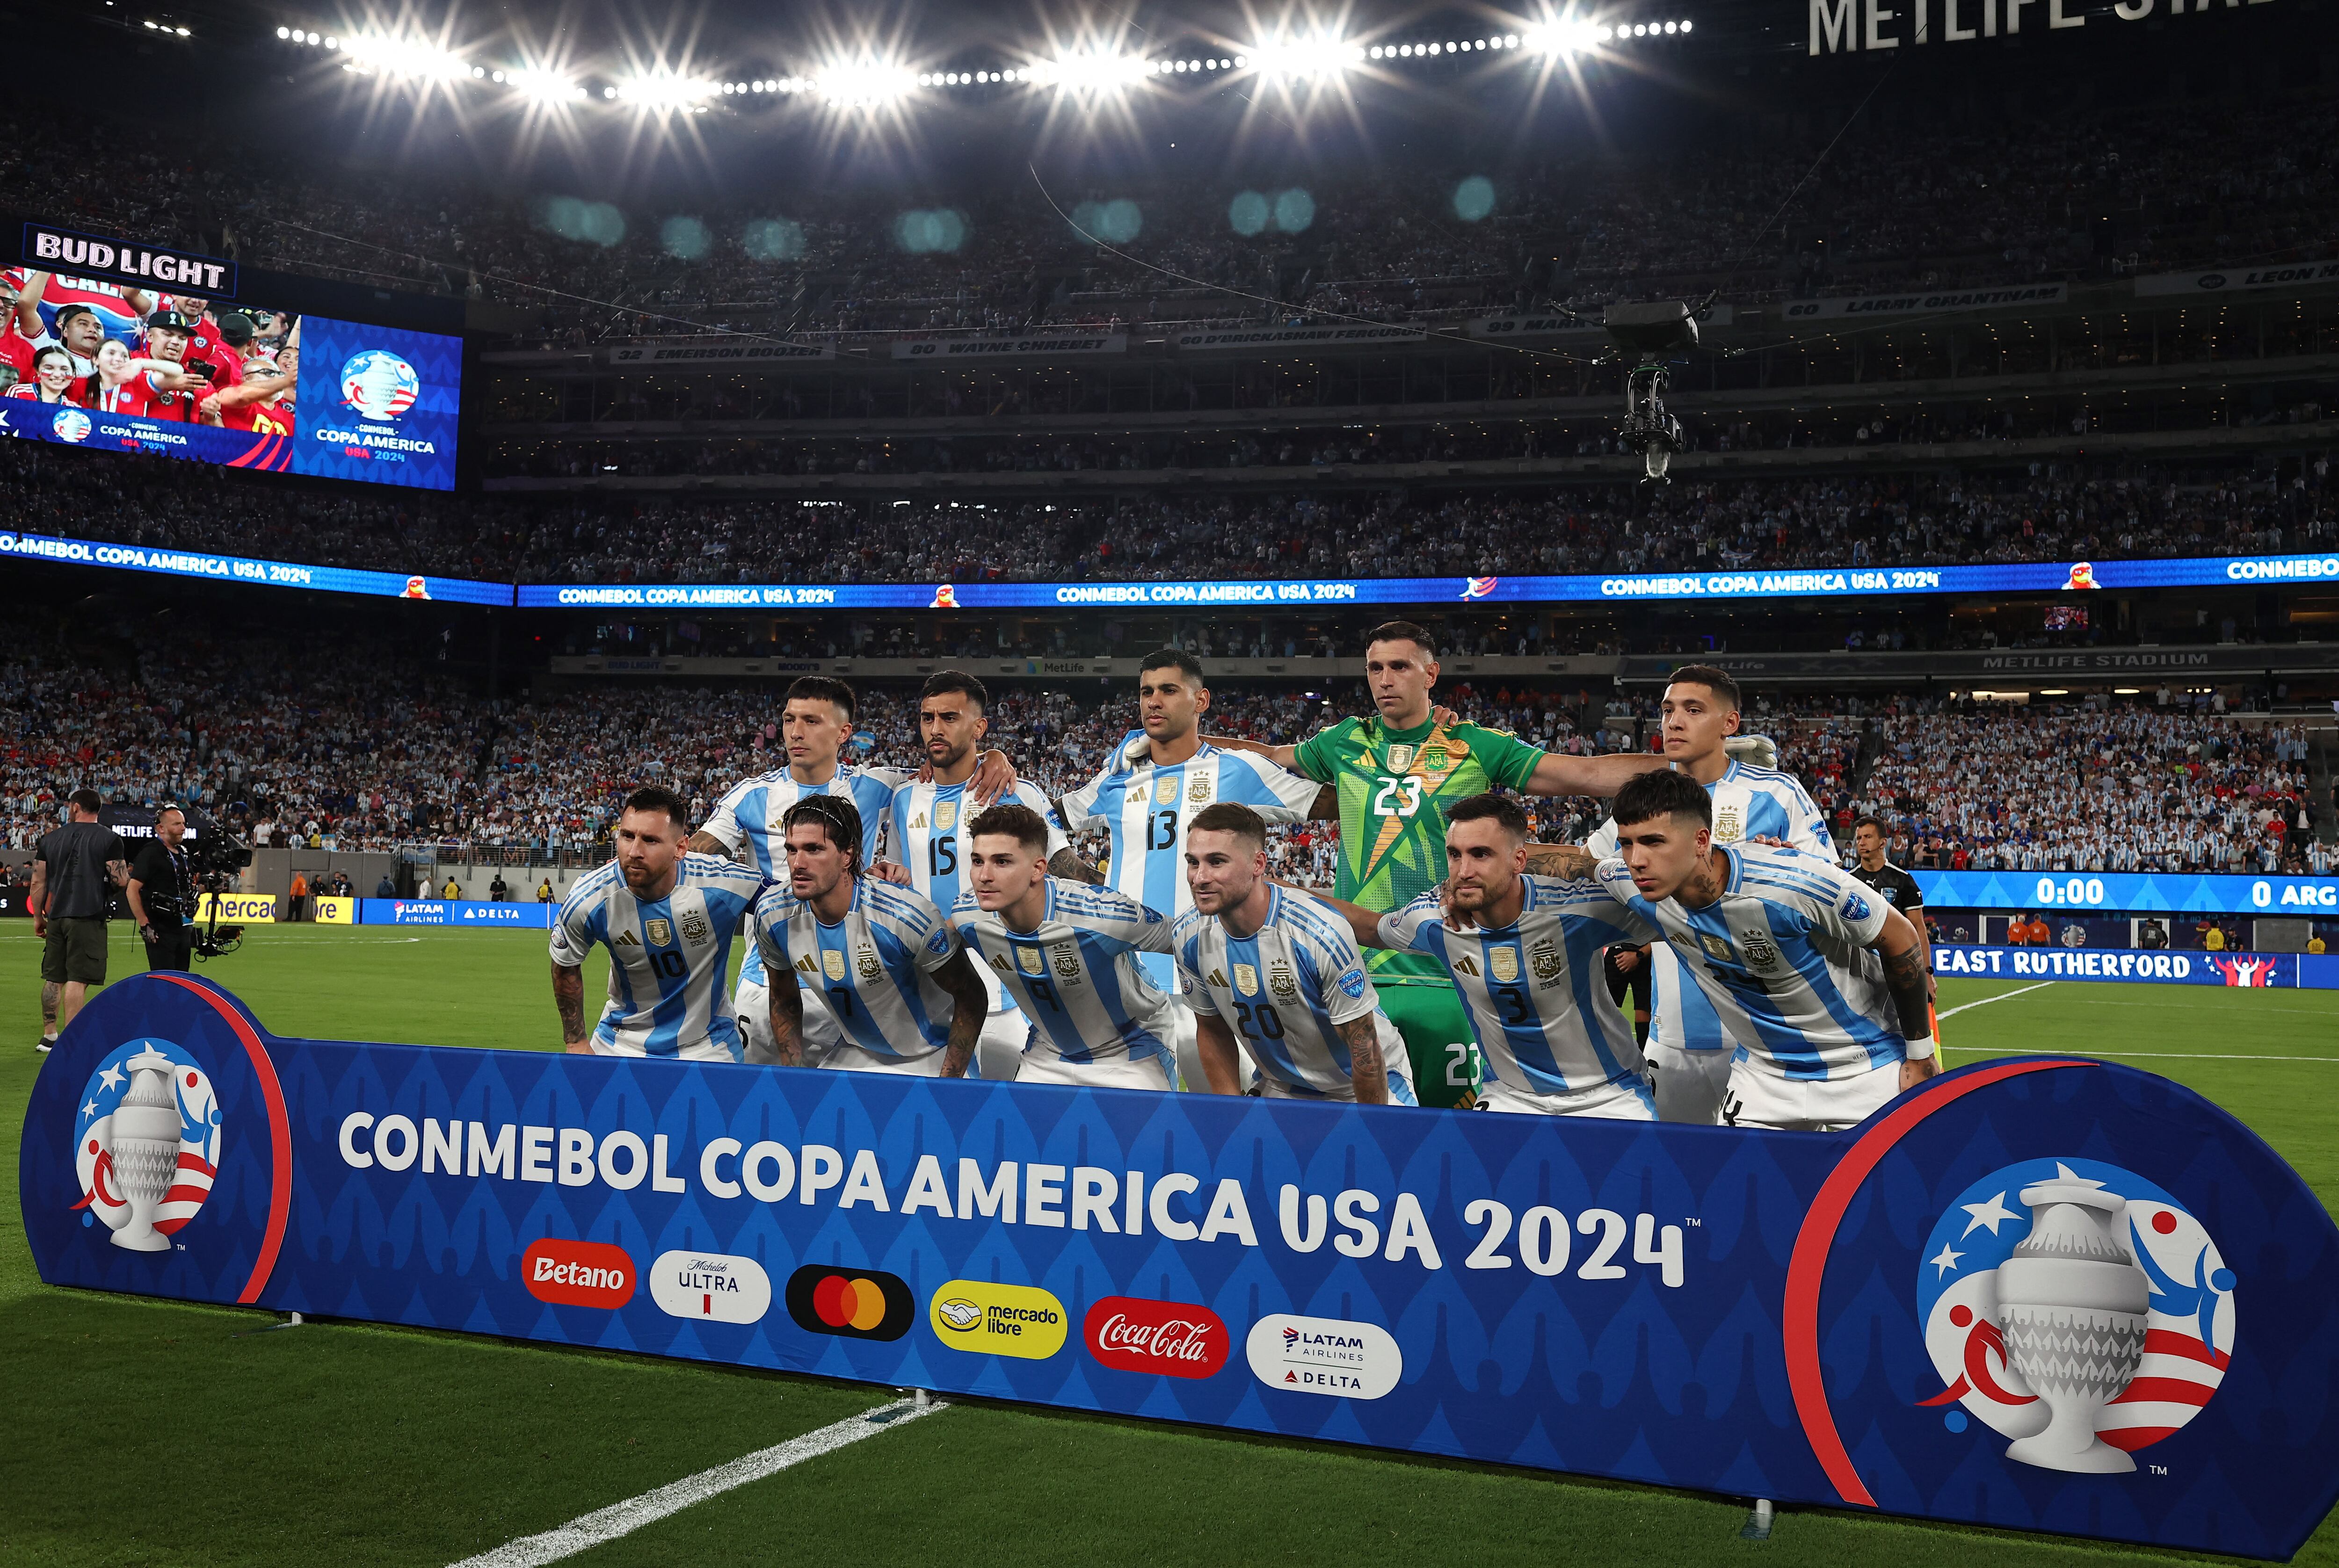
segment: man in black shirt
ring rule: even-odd
[[[153,838],[141,846],[130,866],[126,891],[129,906],[146,947],[150,971],[186,971],[190,967],[191,922],[195,906],[192,873],[183,844],[187,827],[183,811],[166,804],[156,814]]]
[[[120,837],[96,821],[101,803],[94,791],[82,788],[70,794],[68,823],[44,836],[36,849],[30,903],[36,934],[45,941],[42,963],[44,1033],[36,1048],[44,1053],[83,1005],[89,987],[105,981],[107,883],[120,885],[126,878],[126,850]]]
[[[1931,935],[1923,910],[1922,895],[1919,884],[1908,872],[1888,861],[1889,830],[1880,818],[1863,814],[1854,824],[1853,842],[1857,860],[1850,873],[1875,892],[1912,923],[1916,930],[1926,968],[1929,1016],[1938,986],[1931,967]]]

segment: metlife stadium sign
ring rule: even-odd
[[[2339,1494],[2339,1232],[2315,1196],[2261,1139],[2186,1088],[2119,1065],[2045,1055],[1970,1065],[1929,1082],[1847,1134],[1790,1133],[595,1057],[279,1039],[208,980],[148,973],[107,987],[77,1016],[32,1087],[20,1147],[20,1198],[28,1246],[44,1283],[647,1354],[1831,1506],[2273,1559],[2295,1552]]]

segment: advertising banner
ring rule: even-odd
[[[20,1195],[31,1253],[45,1283],[609,1348],[1798,1502],[2275,1559],[2296,1550],[2339,1493],[2339,1233],[2315,1197],[2258,1137],[2185,1087],[2116,1065],[2049,1055],[1974,1065],[1929,1082],[1847,1134],[1806,1134],[577,1056],[277,1039],[206,980],[145,974],[105,989],[75,1020],[33,1087],[21,1145]]]
[[[0,558],[17,557],[269,587],[310,588],[324,591],[422,600],[509,606],[512,587],[501,583],[290,563],[67,537],[0,531]],[[5,425],[10,410],[9,403],[0,399],[0,425]]]
[[[224,922],[249,924],[259,923],[275,923],[277,920],[277,900],[273,894],[228,893],[220,895],[206,894],[202,897],[194,918],[198,923],[216,920]]]
[[[607,351],[607,362],[617,368],[634,368],[775,365],[793,362],[834,360],[834,345],[796,344],[762,339],[716,339],[690,344],[639,344],[614,346]]]
[[[2024,309],[2040,306],[2060,306],[2068,301],[2068,284],[2060,283],[1958,290],[1940,290],[1899,294],[1854,296],[1788,301],[1780,308],[1780,319],[1790,323]]]
[[[1914,875],[1928,907],[1989,910],[2068,909],[2142,913],[2193,912],[2339,915],[2339,877],[2269,875],[1914,870]]]
[[[1363,323],[1320,326],[1199,328],[1179,330],[1170,338],[1170,346],[1179,351],[1372,346],[1380,343],[1409,343],[1426,340],[1427,330],[1416,325]]]
[[[2135,280],[2134,292],[2140,297],[2205,295],[2272,290],[2293,291],[2339,281],[2339,260],[2318,261],[2214,268],[2207,271],[2141,276]]]
[[[327,895],[318,895],[314,901],[313,922],[323,924],[353,925],[358,923],[359,899]]]
[[[440,926],[549,930],[557,904],[472,902],[464,900],[365,898],[360,901],[357,923],[371,925]]]
[[[1936,944],[1934,969],[1939,975],[1985,978],[2087,981],[2257,988],[2339,990],[2339,957],[2286,953],[2211,952],[2199,951],[2072,948],[2038,946],[1985,947]]]
[[[1084,334],[1059,333],[1009,339],[964,338],[894,341],[891,347],[891,358],[899,360],[971,360],[995,359],[1080,357],[1126,352],[1128,340],[1125,332]]]
[[[237,293],[237,263],[175,247],[108,236],[94,236],[38,222],[26,222],[23,227],[20,258],[28,270],[98,279],[133,287],[186,293],[205,300],[233,300]]]

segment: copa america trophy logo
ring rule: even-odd
[[[2234,1277],[2200,1222],[2160,1188],[2119,1167],[2072,1159],[2031,1160],[1995,1172],[1961,1194],[1933,1229],[1920,1271],[1919,1301],[1928,1353],[1947,1388],[1920,1404],[1945,1410],[1951,1432],[1965,1431],[1969,1415],[2009,1440],[2008,1458],[2064,1472],[2117,1474],[2136,1469],[2135,1453],[2172,1435],[2196,1416],[2223,1382],[2235,1341]]]
[[[410,362],[385,350],[367,350],[351,356],[341,368],[340,384],[344,402],[364,418],[380,420],[395,419],[409,410],[419,394],[419,377]]]
[[[133,1040],[113,1051],[89,1079],[77,1109],[75,1149],[84,1224],[104,1223],[115,1247],[143,1252],[168,1252],[178,1231],[201,1210],[211,1191],[221,1155],[222,1118],[212,1080],[185,1050],[169,1041],[148,1038]]]
[[[53,416],[53,430],[59,439],[67,443],[77,444],[84,440],[92,431],[93,423],[88,415],[78,409],[65,409]]]

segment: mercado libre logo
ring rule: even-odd
[[[379,420],[392,419],[407,412],[419,394],[419,380],[413,367],[406,360],[382,350],[367,350],[351,356],[341,368],[340,381],[343,401],[363,418]]]
[[[211,1192],[222,1157],[222,1119],[212,1080],[183,1048],[164,1040],[141,1037],[115,1049],[91,1076],[75,1108],[75,1155],[84,1224],[107,1227],[113,1246],[134,1251],[168,1252],[177,1233],[200,1212]]]
[[[1962,1433],[1971,1416],[2009,1441],[2007,1457],[2051,1470],[2114,1474],[2136,1470],[2134,1454],[2173,1435],[2197,1415],[2218,1389],[2230,1362],[2235,1334],[2235,1277],[2206,1228],[2166,1192],[2124,1169],[2083,1159],[2021,1161],[1976,1182],[1950,1204],[1926,1243],[1917,1291],[1926,1347],[1945,1389],[1920,1405],[1944,1407],[1949,1430]]]
[[[795,1270],[789,1277],[784,1297],[792,1320],[811,1333],[844,1337],[892,1341],[903,1338],[916,1319],[915,1297],[905,1281],[887,1271],[809,1264]]]

